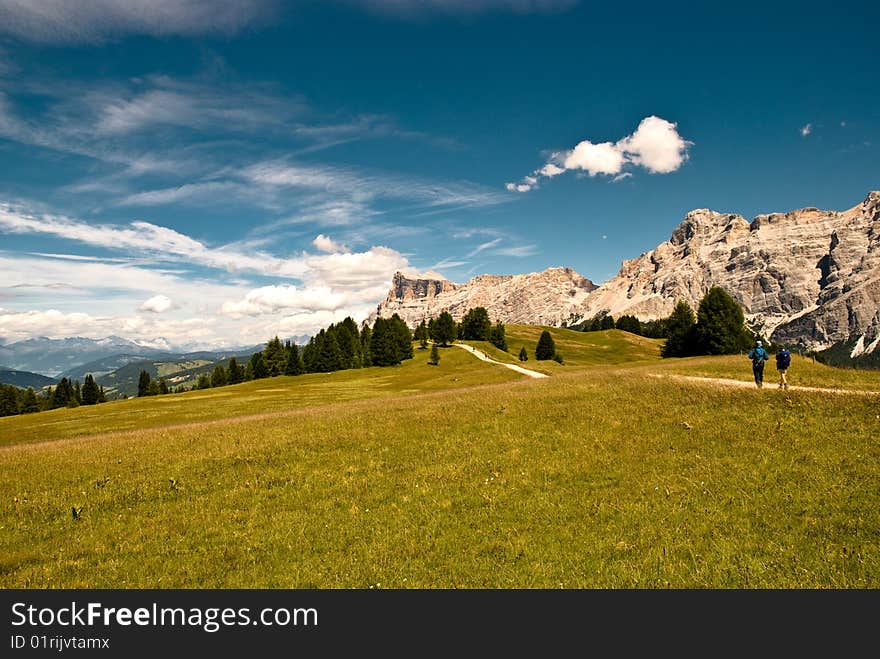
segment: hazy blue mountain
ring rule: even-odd
[[[38,391],[44,386],[53,385],[57,382],[55,379],[36,373],[0,367],[0,384],[7,384],[16,386],[25,389],[31,387]]]
[[[59,375],[78,365],[119,354],[132,354],[147,358],[167,351],[141,345],[119,337],[111,336],[100,339],[92,339],[80,337],[73,337],[62,339],[52,339],[41,337],[24,340],[0,347],[0,362],[12,369],[32,372],[54,377]]]
[[[178,355],[167,354],[149,359],[132,361],[112,371],[99,375],[93,371],[85,371],[81,376],[74,379],[83,379],[86,372],[92,372],[98,384],[104,387],[107,396],[113,398],[121,395],[126,397],[137,395],[139,377],[142,370],[146,370],[154,380],[163,376],[171,389],[183,385],[189,387],[195,383],[201,373],[211,374],[217,365],[221,364],[226,367],[230,358],[234,356],[243,367],[252,354],[262,349],[261,345],[229,352],[197,352]]]

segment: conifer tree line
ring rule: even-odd
[[[95,405],[107,401],[103,386],[97,385],[92,375],[87,374],[82,385],[78,380],[72,381],[66,377],[61,379],[55,387],[49,387],[38,393],[31,387],[24,389],[11,385],[0,384],[0,416],[8,416],[42,411],[66,407],[71,408],[83,405]]]
[[[276,336],[269,340],[263,350],[255,353],[242,365],[234,356],[225,364],[217,364],[211,373],[201,373],[192,387],[180,386],[173,393],[217,387],[282,375],[296,376],[307,373],[323,373],[374,366],[393,366],[413,357],[413,335],[404,321],[396,314],[390,318],[377,318],[372,327],[365,325],[361,330],[351,317],[322,329],[302,347],[290,341],[283,342]],[[137,396],[146,396],[169,392],[163,378],[155,382],[147,371],[141,371]]]
[[[644,322],[632,315],[623,315],[615,319],[603,311],[591,319],[571,328],[583,331],[599,331],[609,329],[618,329],[650,338],[666,338],[662,353],[663,357],[675,357],[703,355],[733,354],[748,349],[758,336],[746,326],[742,308],[723,288],[715,286],[710,288],[701,300],[696,313],[686,301],[679,301],[670,315],[665,318]]]

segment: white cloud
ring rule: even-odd
[[[625,138],[618,143],[618,148],[627,155],[629,161],[646,169],[651,173],[669,173],[678,170],[687,158],[687,150],[690,143],[682,138],[677,131],[677,125],[655,116],[650,116],[641,121],[636,131],[630,136]]]
[[[247,315],[259,315],[276,313],[281,310],[293,310],[299,312],[328,311],[336,311],[342,308],[348,300],[348,295],[334,291],[330,286],[324,286],[301,289],[291,285],[272,285],[251,290],[242,300],[224,302],[220,312],[235,318]]]
[[[329,237],[322,234],[319,234],[312,242],[316,249],[322,252],[329,253],[349,252],[348,247],[333,240]]]
[[[552,178],[568,171],[585,171],[590,177],[611,175],[613,183],[632,176],[632,172],[624,171],[628,166],[641,167],[653,174],[668,173],[678,170],[688,158],[688,149],[693,144],[678,133],[676,124],[655,116],[650,116],[643,119],[633,133],[615,142],[604,142],[596,143],[590,140],[582,140],[572,150],[553,154],[551,161],[524,178],[521,183],[507,182],[504,187],[509,191],[526,192],[537,188],[541,178]]]
[[[800,134],[804,137],[805,137],[811,134],[813,129],[813,125],[811,123],[807,123],[807,124],[800,128]]]
[[[548,163],[537,172],[541,175],[550,178],[562,173],[566,170],[560,167],[553,163]]]
[[[394,272],[409,266],[408,260],[396,250],[382,246],[373,246],[367,252],[340,253],[317,255],[306,255],[302,258],[305,269],[302,279],[309,285],[325,284],[338,288],[362,290],[368,288],[383,287],[380,298],[386,293]]]
[[[155,313],[163,313],[172,309],[177,308],[170,298],[164,295],[160,294],[148,299],[140,305],[139,310]]]
[[[177,320],[164,317],[124,316],[109,315],[101,316],[79,312],[67,313],[57,309],[18,311],[2,309],[0,313],[0,335],[8,341],[15,341],[37,336],[44,336],[55,339],[76,336],[91,338],[101,338],[111,335],[117,335],[141,342],[151,342],[161,345],[220,347],[227,342],[217,331],[215,319],[208,317],[200,317]]]
[[[580,169],[586,171],[591,177],[600,174],[617,174],[623,167],[625,160],[624,154],[618,149],[616,145],[609,142],[595,144],[586,140],[579,143],[565,158],[563,165],[566,170]]]
[[[8,205],[0,205],[0,232],[46,234],[106,249],[125,250],[129,258],[104,260],[99,257],[60,254],[31,257],[7,257],[0,251],[0,279],[10,293],[0,290],[0,295],[13,301],[19,308],[32,304],[27,311],[9,312],[0,324],[0,338],[15,340],[34,334],[101,336],[113,333],[137,340],[152,340],[161,335],[174,345],[228,346],[235,332],[248,337],[244,343],[257,343],[287,328],[321,327],[325,317],[363,319],[387,293],[394,271],[410,268],[407,258],[393,249],[379,245],[362,252],[336,251],[343,247],[322,234],[314,246],[335,250],[330,253],[299,253],[285,259],[251,249],[243,252],[243,244],[211,247],[174,230],[140,221],[125,226],[91,225],[67,217],[30,214]],[[214,281],[194,280],[190,270],[193,265],[234,272],[247,271],[268,277],[299,280],[303,284],[284,283],[253,288],[248,282],[223,274]],[[195,309],[205,321],[198,333],[189,333],[180,309]],[[52,290],[60,284],[71,287],[60,304]],[[132,298],[146,299],[134,316],[127,313]],[[90,314],[75,315],[86,300]],[[177,270],[159,269],[160,264],[171,262]],[[161,291],[174,291],[174,302]],[[54,306],[48,310],[37,308],[47,302]],[[249,318],[260,318],[258,322],[242,325]],[[158,322],[159,314],[167,326]]]
[[[0,203],[0,231],[24,234],[48,234],[91,245],[112,249],[128,249],[173,260],[182,260],[199,265],[231,271],[243,270],[278,276],[302,276],[307,268],[301,262],[291,259],[282,259],[259,253],[243,253],[220,248],[212,249],[202,243],[172,229],[141,221],[132,222],[126,227],[110,225],[92,225],[62,216],[45,214],[38,216],[18,210],[7,204]]]
[[[143,34],[156,36],[212,34],[228,34],[236,32],[249,25],[261,23],[271,15],[276,4],[273,0],[251,0],[245,3],[234,0],[79,0],[75,3],[64,0],[0,0],[0,31],[31,41],[53,43],[99,42],[125,34]]]

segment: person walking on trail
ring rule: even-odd
[[[776,365],[780,378],[779,388],[787,390],[788,389],[787,376],[787,371],[790,365],[791,357],[790,353],[784,346],[776,353]]]
[[[758,339],[755,346],[749,351],[748,358],[752,360],[753,371],[755,382],[758,388],[763,388],[763,375],[765,362],[769,359],[769,355],[762,346],[762,342]]]

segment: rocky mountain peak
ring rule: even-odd
[[[864,353],[880,348],[880,191],[871,191],[862,202],[843,212],[812,207],[758,215],[750,221],[738,214],[702,209],[690,210],[672,232],[670,239],[636,258],[624,261],[617,275],[598,287],[571,269],[559,267],[522,275],[480,275],[461,285],[442,279],[408,278],[398,272],[387,297],[372,316],[399,313],[411,326],[446,309],[459,320],[470,307],[485,306],[493,320],[514,323],[555,325],[570,324],[604,312],[616,317],[628,313],[647,321],[668,315],[678,301],[686,301],[695,310],[711,286],[721,286],[741,304],[750,324],[775,340],[820,350],[842,342]]]
[[[443,310],[448,311],[459,321],[469,309],[479,306],[485,307],[494,322],[559,325],[569,320],[573,310],[583,303],[588,295],[597,286],[570,268],[554,267],[541,272],[515,275],[498,275],[486,274],[473,277],[466,284],[459,284],[443,279],[411,278],[401,273],[395,274],[388,296],[367,320],[370,324],[378,316],[389,317],[396,313],[412,327],[423,320],[438,316]]]

